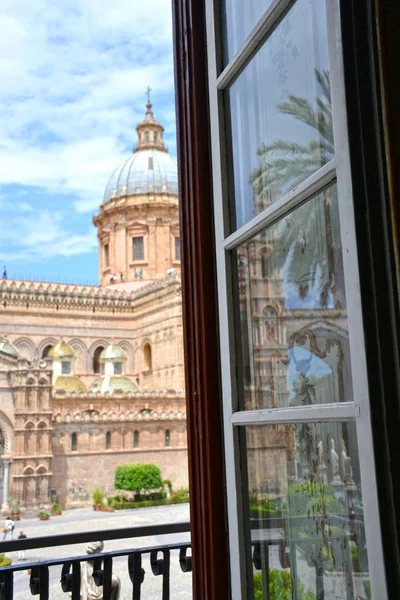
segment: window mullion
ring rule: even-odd
[[[227,237],[223,242],[225,249],[230,250],[244,243],[250,238],[272,224],[303,203],[322,191],[326,187],[330,185],[336,178],[336,174],[337,160],[334,158],[286,194],[278,201],[267,208],[258,215]]]
[[[289,9],[294,3],[295,0],[275,0],[268,9],[248,37],[244,44],[232,59],[219,76],[217,80],[217,86],[219,90],[225,89],[239,73],[256,52],[259,46],[277,25]]]

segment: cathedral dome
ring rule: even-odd
[[[111,344],[101,352],[100,357],[100,362],[113,361],[122,361],[126,360],[125,353],[121,347],[114,344]]]
[[[152,110],[152,105],[149,101],[146,105],[146,112],[144,120],[137,126],[138,141],[132,156],[119,165],[112,175],[107,185],[102,203],[106,203],[112,199],[138,194],[157,193],[178,195],[178,187],[177,164],[175,159],[169,155],[164,145],[163,138],[164,127],[155,119]]]
[[[139,388],[136,383],[129,378],[121,375],[117,376],[110,375],[106,375],[96,380],[90,387],[90,392],[95,393],[102,393],[100,394],[108,393],[111,395],[115,393],[121,393],[138,392]]]
[[[14,345],[10,343],[6,337],[0,337],[0,352],[10,355],[17,358],[19,357],[19,353],[17,349]]]
[[[73,349],[67,344],[63,341],[59,341],[49,352],[48,355],[49,358],[60,360],[68,358],[75,359],[75,354]]]
[[[157,193],[178,194],[178,187],[177,164],[174,158],[170,156],[167,152],[154,148],[142,149],[136,152],[116,168],[109,181],[105,191],[103,202],[107,202],[112,199],[137,194]]]
[[[78,377],[73,375],[59,375],[56,379],[53,385],[53,388],[56,392],[61,391],[69,393],[87,392],[86,386],[82,380]]]

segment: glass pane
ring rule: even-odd
[[[299,0],[226,93],[226,115],[232,161],[229,178],[232,186],[230,197],[234,199],[232,229],[238,228],[251,219],[330,160],[334,152],[333,141],[325,9],[325,3],[318,0]]]
[[[222,12],[223,16],[222,28],[223,32],[224,49],[225,65],[234,56],[257,23],[272,2],[272,0],[228,0],[223,3],[224,5]]]
[[[355,424],[351,423],[306,423],[293,425],[273,425],[251,426],[246,428],[246,437],[248,472],[248,492],[252,547],[252,573],[256,600],[278,598],[305,600],[353,600],[357,598],[371,598],[359,465]]]
[[[332,186],[316,196],[275,224],[264,230],[237,249],[240,327],[240,338],[238,342],[242,348],[243,409],[254,409],[328,403],[353,400],[351,378],[349,341],[336,186]]]

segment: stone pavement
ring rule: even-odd
[[[95,512],[91,509],[79,509],[67,511],[58,517],[53,517],[48,521],[41,521],[37,518],[23,520],[17,523],[14,534],[18,536],[19,530],[23,530],[29,538],[42,536],[118,528],[160,524],[185,521],[189,521],[189,504],[119,511],[112,513]],[[189,533],[172,535],[109,541],[105,542],[104,551],[128,549],[186,541],[190,539]],[[188,600],[192,599],[191,574],[181,572],[177,551],[171,554],[171,600]],[[85,543],[76,545],[27,551],[26,562],[42,561],[48,559],[67,557],[85,554]],[[146,573],[142,589],[142,600],[161,600],[162,577],[156,577],[152,574],[148,555],[144,555],[144,568]],[[122,557],[114,560],[113,572],[121,578],[121,600],[132,600],[132,589],[128,573],[127,558]],[[29,576],[25,570],[15,574],[14,600],[27,600],[31,597],[29,589]],[[60,583],[61,566],[50,569],[50,600],[69,600],[69,594],[62,593]],[[6,555],[13,559],[13,564],[19,563],[17,552],[11,552]]]

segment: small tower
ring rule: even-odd
[[[49,351],[48,356],[52,361],[53,372],[52,380],[53,388],[56,392],[86,392],[87,388],[82,380],[74,374],[75,353],[71,347],[62,340]]]
[[[124,375],[124,365],[126,361],[126,357],[122,348],[114,344],[110,344],[102,352],[100,356],[101,370],[101,377],[94,382],[90,388],[90,392],[95,393],[107,393],[111,395],[115,393],[132,393],[140,391],[137,384],[129,378]]]
[[[177,163],[165,147],[163,139],[164,127],[154,117],[150,100],[146,105],[145,119],[135,127],[138,137],[137,144],[132,153],[113,173],[107,185],[99,212],[92,220],[97,229],[99,245],[99,281],[101,286],[116,286],[131,290],[165,277],[171,273],[180,271],[180,241],[178,207],[178,186]]]

